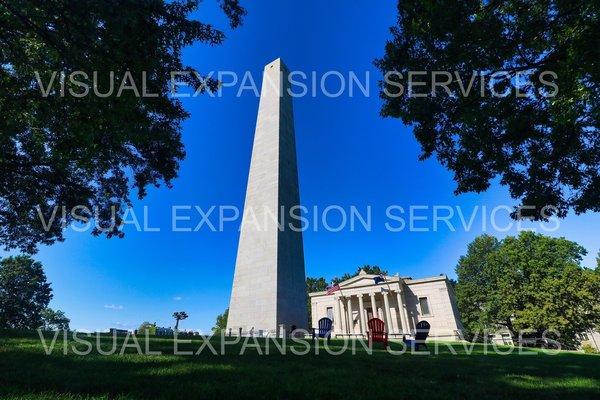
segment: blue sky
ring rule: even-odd
[[[280,56],[291,70],[356,72],[359,77],[370,72],[370,96],[305,97],[294,100],[301,201],[308,208],[333,204],[365,210],[370,204],[373,216],[373,231],[304,232],[306,275],[331,277],[352,271],[362,264],[378,264],[392,273],[420,277],[445,273],[453,276],[457,259],[481,229],[449,231],[443,224],[437,232],[390,232],[384,228],[385,210],[389,205],[430,207],[417,213],[431,216],[431,207],[441,205],[460,207],[466,213],[496,206],[516,204],[508,196],[506,189],[495,185],[487,193],[453,196],[455,185],[450,174],[434,159],[418,162],[419,148],[410,130],[398,120],[381,119],[376,83],[380,76],[371,61],[382,54],[389,27],[395,21],[395,1],[358,2],[324,1],[280,2],[276,1],[244,2],[249,11],[243,27],[234,31],[226,30],[229,39],[220,47],[196,45],[185,50],[185,62],[203,72],[225,70],[241,72],[248,70],[259,80],[264,65]],[[150,189],[147,198],[135,203],[134,212],[140,220],[147,205],[150,227],[160,227],[160,232],[137,232],[126,227],[126,238],[110,240],[68,230],[66,242],[41,248],[36,258],[42,262],[55,293],[50,306],[64,310],[72,320],[72,329],[92,330],[120,327],[133,329],[146,320],[171,327],[171,313],[184,309],[191,316],[180,327],[208,331],[219,313],[228,306],[238,240],[238,223],[229,223],[224,231],[171,232],[171,205],[192,204],[207,209],[213,205],[243,206],[258,100],[249,90],[240,98],[235,97],[236,89],[225,90],[222,98],[198,97],[183,100],[192,117],[185,122],[183,136],[187,154],[173,189]],[[566,237],[583,245],[590,253],[584,262],[591,267],[600,244],[597,240],[600,214],[569,216],[552,235]],[[196,16],[224,28],[227,23],[212,0],[204,0]],[[499,224],[509,223],[506,211],[497,213]],[[500,237],[517,232],[515,228],[507,232],[487,231]],[[192,226],[201,219],[191,210]],[[432,228],[431,220],[417,225]],[[480,213],[474,225],[481,227]]]

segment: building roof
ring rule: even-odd
[[[353,277],[338,283],[341,289],[348,288],[352,288],[370,286],[375,286],[374,278],[380,276],[376,274],[367,274],[363,269],[359,274]],[[393,276],[385,275],[383,284],[382,282],[377,285],[382,286],[386,283],[396,283],[402,281],[407,285],[411,285],[449,279],[445,274],[441,274],[438,276],[415,279],[411,277],[401,277],[397,275]],[[317,292],[308,293],[310,297],[327,295],[327,291],[319,291]]]

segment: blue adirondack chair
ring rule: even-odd
[[[416,324],[415,336],[415,340],[408,340],[403,337],[403,342],[408,346],[414,351],[418,351],[420,347],[425,347],[426,351],[428,349],[425,341],[429,333],[431,325],[427,321],[423,320]]]
[[[326,338],[329,344],[331,338],[333,321],[327,317],[323,317],[318,322],[318,328],[312,328],[312,336],[313,340],[316,338]]]

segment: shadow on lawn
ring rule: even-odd
[[[240,356],[238,347],[224,355],[213,356],[207,349],[197,356],[175,356],[167,354],[169,341],[155,341],[156,347],[166,354],[162,356],[143,356],[127,353],[122,356],[65,356],[59,351],[47,357],[38,341],[38,349],[27,341],[23,348],[15,348],[16,344],[11,342],[0,347],[0,397],[38,398],[40,394],[48,394],[49,398],[79,398],[96,397],[132,399],[283,398],[374,398],[443,399],[451,398],[470,399],[494,398],[499,399],[591,399],[600,397],[600,357],[563,353],[555,356],[539,355],[484,355],[478,345],[470,355],[460,352],[453,356],[449,349],[437,355],[410,355],[394,356],[377,347],[372,356],[363,352],[334,356],[323,353],[316,355],[312,352],[304,356],[272,354],[261,356],[253,349]],[[202,342],[196,341],[185,349],[197,350]],[[331,347],[340,349],[339,342],[334,341]]]

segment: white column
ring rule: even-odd
[[[400,314],[399,304],[397,304],[394,308],[393,307],[394,311],[392,314],[392,309],[390,309],[390,313],[392,317],[392,319],[394,323],[394,332],[397,333],[402,333]],[[391,297],[390,300],[393,304],[394,297]],[[391,293],[390,294],[393,296]]]
[[[353,334],[354,332],[354,328],[352,310],[352,301],[351,296],[348,296],[347,299],[348,322],[348,326],[347,329],[349,334]]]
[[[363,294],[359,294],[358,296],[359,304],[359,318],[360,324],[361,334],[365,335],[367,330],[366,328],[365,311],[364,307]]]
[[[400,318],[401,322],[401,326],[400,333],[409,333],[410,329],[408,327],[408,322],[406,319],[405,311],[405,307],[402,300],[401,292],[399,290],[396,294],[398,305],[398,314]]]
[[[371,303],[373,315],[374,318],[378,318],[378,314],[376,304],[375,297],[375,293],[369,293],[370,299],[371,299]]]
[[[343,322],[342,315],[343,315],[342,310],[342,304],[341,299],[340,297],[336,297],[335,305],[336,305],[337,310],[337,314],[336,316],[337,320],[334,324],[335,326],[335,330],[337,334],[342,334],[343,332],[343,325],[342,320]]]
[[[404,290],[402,290],[401,293],[402,307],[403,313],[407,322],[406,329],[407,332],[411,332],[412,328],[412,325],[410,317],[408,313],[405,295]]]
[[[386,320],[387,331],[388,333],[392,333],[392,323],[390,313],[390,309],[388,297],[388,292],[383,292],[384,306],[384,312]]]

